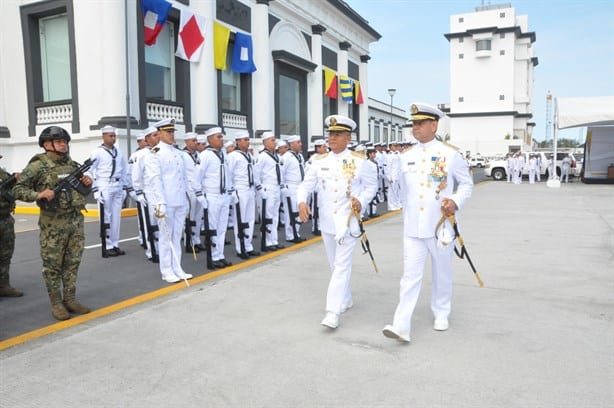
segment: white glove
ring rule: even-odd
[[[147,206],[147,201],[144,195],[145,194],[137,194],[137,196],[136,200],[143,206]]]
[[[94,199],[100,203],[100,204],[104,204],[104,199],[101,191],[100,190],[93,192]]]
[[[269,192],[267,192],[265,188],[262,188],[259,192],[262,199],[263,200],[270,200],[271,197]]]
[[[202,195],[197,195],[199,196],[196,196],[197,201],[200,203],[203,208],[204,209],[208,209],[208,203],[206,198]]]
[[[127,191],[126,190],[122,190],[122,194],[121,199],[122,203],[124,201],[127,195]]]
[[[163,218],[165,217],[166,209],[166,205],[164,204],[158,204],[155,209],[154,211],[154,215],[158,218]]]
[[[136,192],[133,191],[133,190],[129,192],[129,194],[132,199],[132,200],[137,201],[138,201],[138,197],[136,193]]]
[[[437,233],[437,240],[436,244],[439,249],[442,249],[448,246],[449,244],[453,242],[454,238],[454,237],[448,228],[446,228],[445,222],[441,227]]]
[[[231,201],[234,204],[238,204],[239,202],[238,192],[237,191],[233,191],[229,193]]]

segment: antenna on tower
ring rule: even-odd
[[[547,146],[548,141],[551,137],[552,125],[552,96],[549,90],[546,97],[546,117],[545,124],[546,122],[545,137],[545,145]]]

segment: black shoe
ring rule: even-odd
[[[278,248],[274,245],[270,245],[272,246],[267,246],[262,250],[265,252],[272,252],[277,250]]]
[[[236,255],[240,258],[245,260],[249,259],[249,255],[246,253],[237,253]]]
[[[147,249],[147,245],[145,243],[141,243],[140,245],[143,249]]]
[[[249,252],[248,250],[247,255],[251,257],[252,256],[260,256],[261,254],[261,253],[254,250],[250,251]]]
[[[225,260],[227,259],[223,259],[219,261],[225,264],[225,266],[231,266],[232,264],[232,262]]]
[[[305,241],[306,239],[301,237],[297,237],[299,238],[288,240],[285,241],[287,242],[296,243],[300,243]]]
[[[286,247],[283,245],[278,244],[274,246],[277,248],[275,249],[282,249]]]
[[[125,251],[121,250],[119,247],[115,247],[113,248],[117,253],[119,255],[124,255],[126,254]]]
[[[147,259],[153,263],[158,264],[159,262],[159,258],[157,255],[155,256]]]
[[[321,232],[319,231],[314,231],[311,233],[315,236],[321,236]]]
[[[115,257],[119,256],[119,254],[116,249],[117,248],[112,248],[108,250],[107,250],[105,254],[103,254],[103,257]]]
[[[232,243],[231,242],[227,240],[225,240],[224,243],[224,245],[228,245]]]
[[[205,249],[201,244],[198,244],[194,245],[194,247],[197,253],[203,251],[205,251]]]

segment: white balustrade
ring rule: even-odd
[[[71,122],[73,118],[72,105],[70,104],[64,104],[60,105],[56,105],[39,107],[36,108],[37,120],[37,124],[57,123],[64,122]]]
[[[228,113],[223,112],[222,115],[222,126],[225,128],[230,128],[247,129],[247,116],[238,114]]]
[[[171,118],[176,120],[176,122],[183,123],[184,121],[184,111],[183,107],[179,106],[161,104],[159,103],[147,102],[147,120],[158,120],[167,119]]]

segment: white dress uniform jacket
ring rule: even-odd
[[[250,252],[254,250],[253,245],[253,234],[255,219],[255,195],[254,172],[254,159],[251,154],[237,149],[228,154],[228,168],[231,181],[240,202],[234,206],[240,206],[241,218],[241,223],[247,223],[248,227],[242,230],[246,237],[243,240],[246,252]],[[237,253],[241,253],[241,242],[238,236],[239,230],[238,220],[235,219],[234,227],[235,243],[235,248]]]
[[[282,156],[282,178],[284,181],[284,188],[282,191],[282,195],[284,211],[284,216],[285,236],[288,241],[294,238],[293,229],[290,220],[290,212],[298,213],[297,200],[297,190],[305,175],[304,160],[302,154],[289,151]],[[296,221],[295,232],[297,237],[301,237],[299,233],[300,228],[299,219],[295,217]],[[286,197],[290,197],[291,208],[288,208],[288,201]]]
[[[266,198],[266,207],[264,211],[266,218],[273,221],[267,228],[271,232],[267,232],[265,242],[266,246],[278,245],[278,235],[277,231],[279,220],[279,210],[281,198],[280,195],[280,187],[283,182],[281,171],[281,167],[278,154],[263,150],[258,156],[257,162],[254,167],[254,180],[257,188],[260,192],[262,198]]]

